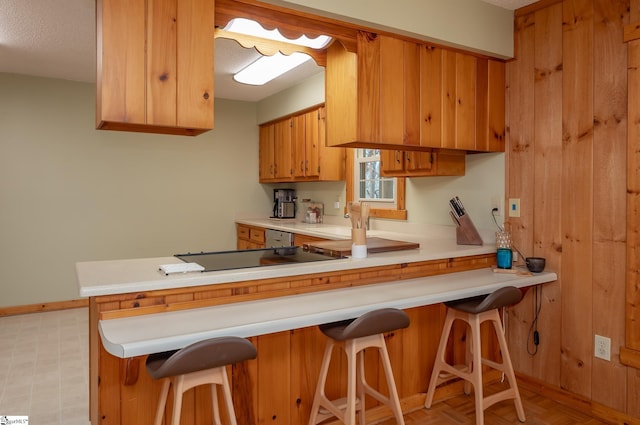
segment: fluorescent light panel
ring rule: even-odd
[[[297,52],[287,57],[279,52],[272,56],[263,56],[234,75],[234,80],[240,83],[251,85],[262,85],[295,68],[305,62],[311,59],[309,55]]]
[[[263,56],[234,75],[234,80],[240,83],[251,85],[262,85],[295,68],[305,62],[311,59],[311,56],[303,53],[296,52],[288,56],[278,53],[272,56]],[[239,33],[308,47],[316,49],[322,48],[330,42],[331,38],[325,35],[321,35],[315,38],[311,39],[304,35],[294,40],[288,39],[280,34],[277,29],[267,30],[261,26],[258,22],[242,18],[234,18],[224,29],[227,31]]]

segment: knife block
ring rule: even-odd
[[[456,239],[458,245],[483,245],[483,241],[471,219],[469,218],[468,213],[458,217],[459,224],[456,228]]]

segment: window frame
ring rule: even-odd
[[[354,150],[354,172],[353,176],[354,182],[353,188],[354,192],[354,199],[358,199],[362,202],[366,202],[373,206],[377,206],[381,209],[396,209],[397,205],[397,178],[384,176],[381,167],[382,157],[380,149],[364,148],[358,148]],[[361,190],[362,183],[361,166],[365,164],[373,163],[378,162],[379,172],[379,177],[378,179],[380,182],[385,181],[392,183],[393,188],[392,191],[393,198],[383,198],[375,199],[363,198]],[[361,155],[359,151],[374,150],[378,151],[378,155],[368,156]],[[381,195],[384,194],[386,185],[381,182]],[[357,193],[359,196],[355,196]]]
[[[406,199],[406,177],[396,177],[396,207],[393,209],[372,208],[370,212],[371,217],[399,220],[407,220]],[[346,165],[345,169],[346,177],[346,200],[347,204],[354,201],[355,188],[354,173],[355,155],[356,153],[355,148],[346,148]]]

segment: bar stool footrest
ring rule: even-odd
[[[346,397],[342,397],[342,398],[334,400],[329,400],[329,402],[333,404],[338,410],[342,410],[343,412],[346,408],[347,404],[347,399]],[[333,414],[323,405],[321,405],[319,409],[319,414],[322,415],[328,414],[333,416]],[[360,401],[359,399],[355,401],[356,411],[360,409]]]

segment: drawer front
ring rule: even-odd
[[[237,228],[237,236],[239,239],[250,240],[250,230],[248,227],[241,225],[240,224]]]
[[[250,240],[253,242],[261,244],[265,243],[265,234],[264,230],[260,229],[251,228],[250,231]]]

